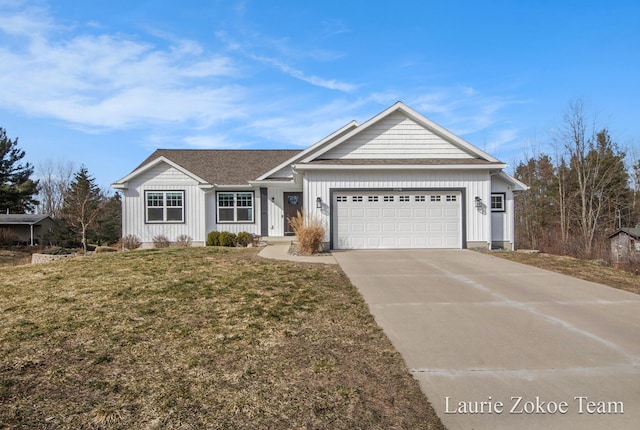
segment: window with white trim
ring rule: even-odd
[[[250,192],[217,192],[217,208],[218,214],[217,223],[253,223],[254,219],[254,194]]]
[[[145,191],[145,214],[147,223],[184,223],[184,191]]]
[[[494,212],[505,212],[505,193],[492,193],[491,196],[491,211]]]

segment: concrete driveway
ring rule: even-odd
[[[640,429],[640,296],[468,250],[394,250],[390,251],[350,251],[334,252],[334,256],[352,282],[362,293],[378,323],[404,358],[407,365],[448,429]]]

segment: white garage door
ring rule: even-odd
[[[461,195],[460,191],[429,191],[393,192],[389,191],[367,192],[346,191],[334,193],[334,213],[335,219],[333,232],[334,248],[339,249],[442,248],[462,248]]]

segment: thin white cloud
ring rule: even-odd
[[[11,39],[0,50],[0,62],[11,67],[6,67],[0,75],[1,99],[4,107],[18,109],[30,115],[55,118],[85,128],[118,129],[168,121],[194,124],[202,127],[242,114],[238,107],[245,96],[244,89],[231,81],[220,85],[219,79],[233,76],[237,70],[231,58],[206,52],[198,43],[187,40],[176,40],[165,49],[122,34],[76,35],[70,30],[55,26],[50,18],[39,8],[10,14],[0,23],[0,37]]]
[[[282,71],[284,73],[295,78],[319,87],[346,92],[351,92],[357,89],[356,85],[344,82],[334,79],[327,79],[315,76],[308,76],[303,72],[292,67],[279,60],[263,56],[254,55],[250,55],[251,58],[257,61],[265,63],[275,67]]]

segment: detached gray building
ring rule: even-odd
[[[640,228],[636,227],[637,228],[622,228],[610,235],[612,263],[615,265],[623,264],[623,265],[640,263]]]
[[[45,237],[53,231],[54,223],[53,219],[49,215],[41,214],[0,214],[0,230],[10,230],[16,237],[19,242],[34,246],[32,245],[42,244]]]

